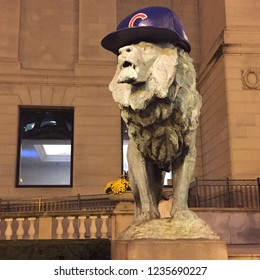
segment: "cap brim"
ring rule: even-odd
[[[163,28],[151,27],[145,26],[147,27],[136,27],[118,30],[109,34],[101,40],[101,45],[106,49],[118,55],[118,50],[122,47],[131,44],[136,44],[142,41],[153,43],[159,43],[166,42],[181,45],[179,46],[189,53],[191,49],[189,43],[180,38],[178,34],[173,31]]]

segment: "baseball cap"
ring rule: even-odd
[[[188,53],[190,52],[191,48],[188,38],[184,30],[184,28],[181,22],[174,12],[168,8],[157,6],[151,6],[137,11],[131,14],[121,21],[117,28],[117,30],[105,36],[101,42],[101,45],[106,49],[116,54],[121,47],[131,44],[136,44],[142,41],[153,43],[161,43],[165,42],[172,43],[178,46]]]

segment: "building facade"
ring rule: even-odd
[[[122,140],[120,112],[107,87],[114,73],[116,65],[116,57],[102,48],[100,42],[105,35],[115,30],[118,23],[126,16],[137,9],[154,5],[166,6],[172,9],[183,22],[192,47],[191,55],[197,72],[197,87],[203,98],[203,105],[197,139],[197,164],[195,176],[206,179],[216,179],[228,177],[238,179],[259,177],[260,163],[260,28],[260,2],[252,0],[145,0],[140,1],[130,0],[0,0],[0,115],[1,128],[0,135],[0,199],[27,197],[52,196],[67,196],[81,194],[103,193],[105,184],[121,175],[122,171]],[[69,181],[64,184],[50,185],[42,183],[38,184],[23,184],[25,179],[20,175],[23,165],[22,154],[26,158],[23,141],[34,140],[33,146],[44,152],[43,157],[50,171],[55,170],[65,162],[69,162]],[[73,113],[72,128],[67,122],[62,125],[73,134],[71,140],[64,130],[49,140],[43,137],[46,122],[53,129],[57,127],[60,109]],[[21,130],[30,132],[37,121],[22,123],[23,113],[32,116],[27,110],[44,110],[48,116],[55,111],[55,119],[46,118],[40,122],[37,136],[21,136]],[[45,151],[44,144],[53,144],[54,139],[71,146],[69,161],[59,155],[59,161],[53,164],[52,155]],[[51,173],[43,174],[40,167],[38,175],[47,180]],[[26,172],[29,177],[33,173],[34,162]]]

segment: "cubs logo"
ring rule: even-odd
[[[128,26],[129,27],[134,27],[134,24],[137,19],[141,19],[143,20],[147,18],[148,16],[146,14],[142,13],[139,13],[135,15],[130,19]]]

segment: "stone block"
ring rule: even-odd
[[[112,241],[112,259],[115,260],[227,260],[228,257],[227,252],[227,247],[224,241],[216,240],[205,240],[201,239],[193,240],[189,239],[185,240],[171,240],[149,239],[140,239],[136,240],[132,240],[128,241],[122,240]]]

